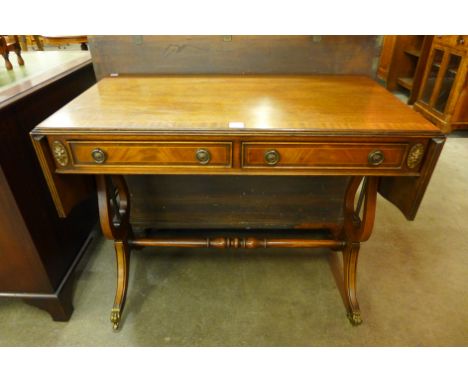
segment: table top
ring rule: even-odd
[[[85,189],[82,177],[61,178],[62,174],[246,175],[375,176],[393,178],[384,191],[385,197],[395,204],[411,219],[415,215],[444,142],[442,132],[371,79],[362,76],[312,75],[162,75],[107,78],[90,88],[32,130],[33,142],[60,215],[64,217],[83,196],[81,190]]]
[[[25,62],[25,66],[18,66],[15,53],[10,53],[10,59],[13,64],[13,70],[8,71],[0,62],[0,108],[4,107],[24,96],[71,72],[91,63],[91,57],[89,51],[42,51],[38,52],[21,52]]]
[[[136,76],[105,78],[40,124],[36,130],[45,133],[83,133],[88,132],[117,133],[121,132],[154,133],[161,132],[183,134],[205,133],[210,134],[283,134],[298,133],[325,134],[329,133],[387,135],[439,135],[441,131],[370,78],[359,76],[321,75],[166,75],[162,76]]]

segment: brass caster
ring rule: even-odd
[[[113,325],[113,330],[117,330],[119,326],[120,322],[120,309],[116,308],[113,308],[111,312],[110,322],[111,321]]]
[[[361,324],[362,322],[362,320],[360,312],[350,312],[352,313],[348,313],[347,316],[353,326],[357,326]]]

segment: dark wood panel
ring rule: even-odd
[[[72,211],[67,219],[60,219],[57,213],[31,142],[29,133],[37,124],[96,82],[90,59],[86,57],[79,65],[50,71],[47,76],[42,72],[38,81],[31,81],[35,84],[32,88],[21,87],[25,92],[9,98],[0,105],[0,164],[2,176],[0,187],[0,191],[5,202],[1,207],[0,253],[2,258],[0,268],[0,294],[14,293],[18,296],[28,293],[30,303],[39,297],[48,299],[51,314],[57,319],[67,319],[64,315],[55,315],[62,303],[56,293],[85,242],[97,218],[96,200],[95,196]],[[64,302],[69,318],[71,302]]]
[[[426,149],[425,159],[421,169],[421,176],[417,177],[389,177],[381,178],[378,191],[384,197],[399,208],[408,220],[414,220],[428,185],[436,164],[445,142],[445,138],[435,138],[431,140]]]
[[[331,226],[341,224],[342,220],[343,197],[349,177],[280,177],[269,176],[255,177],[233,176],[160,176],[127,176],[132,205],[131,220],[137,225],[149,226],[155,228],[173,228],[212,229],[216,228],[255,229],[275,228],[280,229],[305,228],[315,228],[320,225]]]
[[[79,240],[68,240],[71,236],[70,229],[77,229],[76,235],[83,235],[83,225],[87,225],[89,230],[89,223],[80,222],[75,219],[65,220],[59,219],[47,187],[29,136],[31,129],[49,115],[94,83],[94,76],[92,72],[92,66],[88,66],[29,95],[3,109],[2,115],[14,115],[14,124],[3,124],[1,131],[1,147],[0,160],[8,182],[40,255],[55,288],[63,276],[63,269],[70,265],[75,255],[84,241],[84,236]]]
[[[9,187],[1,166],[0,169],[0,225],[1,229],[0,240],[0,291],[5,291],[14,292],[18,291],[29,292],[53,292],[45,275],[45,271],[39,259],[36,248],[26,227],[13,195]],[[25,267],[25,262],[30,265]]]
[[[213,73],[234,73],[238,74],[253,73],[290,73],[359,74],[375,77],[381,41],[377,36],[235,36],[223,36],[89,36],[89,42],[94,66],[98,80],[113,73],[128,74],[156,74],[179,73],[190,74]]]

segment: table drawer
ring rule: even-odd
[[[73,166],[138,166],[159,167],[170,166],[191,167],[196,166],[219,167],[231,167],[232,149],[232,142],[146,142],[124,141],[115,142],[105,141],[68,141],[73,161]]]
[[[387,144],[371,143],[277,143],[243,143],[242,152],[242,167],[247,168],[276,168],[280,169],[322,168],[350,169],[355,168],[376,168],[399,169],[404,166],[404,159],[408,150],[408,144],[404,143]]]

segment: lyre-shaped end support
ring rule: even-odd
[[[343,257],[344,289],[345,303],[348,311],[347,315],[350,321],[354,325],[360,325],[362,320],[356,292],[357,276],[357,263],[361,242],[368,240],[372,231],[375,217],[378,177],[366,177],[363,182],[363,177],[352,177],[346,193],[344,207],[344,226],[342,234],[343,240],[347,243],[343,249]],[[362,187],[356,207],[355,202],[356,193],[362,181]],[[363,209],[361,218],[361,209]]]
[[[129,222],[130,208],[130,199],[125,180],[122,176],[111,176],[97,175],[97,182],[99,210],[101,227],[104,235],[109,239],[114,240],[117,268],[117,284],[115,298],[110,320],[115,331],[119,326],[125,301],[128,284],[128,275],[130,248],[129,241],[131,234],[131,227]]]

